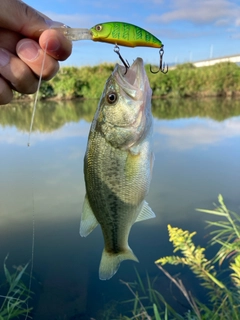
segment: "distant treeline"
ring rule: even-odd
[[[210,118],[219,121],[240,115],[240,99],[234,99],[212,98],[194,99],[163,99],[159,98],[152,101],[152,112],[154,117],[160,119],[173,119],[199,117]],[[40,101],[37,106],[37,111],[35,116],[33,130],[43,132],[51,132],[63,126],[64,124],[72,122],[78,122],[82,119],[88,122],[92,121],[95,112],[98,104],[98,99],[87,99],[89,100],[57,101]],[[1,106],[0,111],[0,127],[13,126],[23,131],[29,131],[29,127],[31,122],[33,101],[16,101],[11,104],[5,106]]]
[[[146,65],[146,69],[154,97],[207,97],[211,96],[216,97],[233,96],[240,95],[240,71],[239,66],[234,63],[226,62],[217,64],[213,66],[197,68],[190,63],[179,65],[174,69],[172,69],[165,75],[161,73],[153,74],[150,71],[150,65]],[[114,64],[101,64],[97,66],[71,67],[62,67],[56,76],[50,81],[42,83],[40,90],[40,99],[72,100],[77,98],[90,99],[99,99],[103,90],[106,81],[113,70]],[[16,99],[27,97],[17,93],[15,96]],[[30,96],[31,100],[34,97]]]

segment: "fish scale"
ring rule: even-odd
[[[86,161],[94,159],[94,166],[95,170],[91,170],[85,173],[88,188],[96,191],[92,194],[89,194],[89,200],[92,204],[92,208],[98,221],[102,226],[107,252],[115,252],[117,247],[125,247],[125,235],[119,235],[118,230],[121,226],[122,223],[126,223],[126,218],[131,217],[128,213],[128,206],[124,203],[131,202],[131,194],[127,188],[123,188],[126,186],[126,182],[123,178],[123,174],[124,168],[117,164],[119,159],[113,151],[111,146],[109,144],[107,149],[106,147],[103,152],[99,152],[98,148],[95,148],[91,154],[87,153]],[[91,141],[95,145],[101,145],[102,138],[100,135],[97,141]],[[121,191],[121,196],[125,201],[121,201],[118,196]],[[119,212],[124,210],[125,215],[119,215]],[[114,177],[113,175],[109,177],[109,172],[113,171]],[[105,212],[105,215],[102,215],[99,208]],[[89,168],[89,162],[85,165]]]

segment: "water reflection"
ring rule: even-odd
[[[97,105],[97,100],[82,102],[67,102],[59,104],[52,102],[39,104],[31,139],[31,147],[27,149],[28,133],[32,111],[28,104],[16,104],[0,108],[0,146],[1,150],[0,165],[0,265],[7,253],[10,253],[9,265],[24,263],[31,258],[32,228],[32,217],[34,213],[35,229],[34,289],[36,293],[35,319],[69,319],[75,315],[75,319],[87,319],[91,316],[98,319],[97,314],[110,299],[123,300],[131,297],[124,286],[119,283],[119,278],[130,282],[135,278],[133,266],[144,276],[146,268],[153,278],[159,272],[152,261],[164,255],[171,254],[171,246],[168,241],[166,223],[192,230],[197,230],[198,234],[196,238],[201,244],[204,240],[204,221],[206,217],[194,211],[195,207],[211,207],[218,194],[222,193],[229,207],[235,210],[239,209],[240,166],[239,162],[240,122],[240,102],[236,100],[169,101],[159,100],[153,101],[155,164],[150,192],[147,200],[158,218],[134,225],[130,235],[130,244],[140,261],[140,265],[129,261],[125,262],[111,281],[98,281],[98,270],[103,244],[100,228],[96,229],[88,238],[82,239],[78,233],[81,209],[85,191],[83,179],[83,156],[85,151],[90,123]],[[169,291],[169,285],[163,276],[161,280],[166,286],[164,292]],[[0,280],[4,277],[0,266]],[[188,274],[185,280],[190,282]]]
[[[240,100],[220,99],[209,99],[195,100],[189,99],[175,100],[154,99],[152,105],[152,111],[155,118],[162,119],[168,119],[191,118],[197,117],[206,118],[210,118],[214,120],[221,121],[240,115]],[[93,100],[80,101],[54,102],[56,101],[40,102],[38,103],[36,115],[34,122],[34,126],[33,130],[43,132],[50,132],[60,128],[67,123],[73,122],[78,123],[81,119],[91,123],[98,101],[93,99]],[[2,127],[13,126],[24,132],[29,130],[29,125],[31,120],[32,110],[28,102],[17,102],[9,106],[1,106],[0,111],[0,124]]]

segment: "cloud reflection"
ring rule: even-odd
[[[227,139],[228,139],[240,136],[240,117],[234,117],[221,122],[218,122],[211,119],[201,118],[182,119],[172,120],[155,120],[154,128],[155,132],[154,140],[157,145],[159,140],[156,135],[160,135],[166,138],[168,147],[180,149],[187,149],[194,148],[198,146],[206,146],[219,143]],[[46,141],[53,141],[70,138],[79,137],[87,138],[91,124],[83,120],[78,123],[68,123],[57,130],[50,132],[33,132],[30,139],[31,145]],[[28,140],[28,133],[16,129],[16,127],[0,127],[0,144],[5,144],[26,145]]]
[[[208,119],[189,119],[185,120],[165,121],[158,121],[155,127],[155,132],[166,137],[168,146],[174,148],[183,149],[187,149],[194,148],[198,146],[206,146],[219,143],[227,139],[238,137],[240,136],[240,117],[228,119],[222,122],[216,122],[212,120]]]
[[[39,142],[59,140],[67,138],[80,137],[87,137],[90,127],[90,123],[85,121],[81,121],[78,123],[67,123],[60,128],[51,132],[32,132],[30,139],[31,146]],[[8,144],[23,145],[27,145],[29,133],[21,131],[14,127],[6,126],[8,127],[0,127],[0,144]]]

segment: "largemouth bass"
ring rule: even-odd
[[[103,280],[110,279],[117,271],[121,262],[128,259],[138,261],[128,244],[128,239],[131,228],[135,222],[155,217],[155,215],[144,199],[148,193],[153,165],[153,156],[151,144],[152,130],[151,97],[152,91],[145,70],[142,58],[137,58],[128,70],[125,76],[125,67],[117,64],[111,75],[107,81],[90,129],[87,148],[84,160],[84,171],[86,190],[86,195],[84,201],[80,227],[80,235],[86,237],[99,223],[102,230],[105,245],[102,255],[99,271],[99,277]]]

